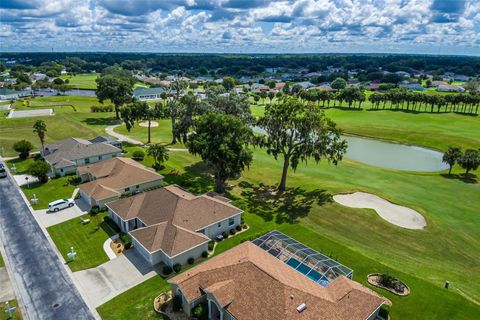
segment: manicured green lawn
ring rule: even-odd
[[[103,221],[104,216],[108,216],[108,212],[103,212],[94,217],[87,214],[81,217],[92,220],[87,224],[83,224],[80,218],[75,218],[53,226],[48,228],[47,230],[57,247],[67,262],[72,271],[77,271],[95,267],[110,260],[103,249],[103,243],[111,236],[116,234],[107,223]],[[67,254],[72,246],[77,254],[75,261],[69,261]]]
[[[22,189],[28,199],[32,199],[35,194],[38,200],[38,204],[31,206],[36,210],[45,208],[46,210],[48,207],[48,203],[52,202],[56,200],[67,198],[71,198],[74,190],[75,186],[68,184],[68,176],[62,177],[51,179],[45,184],[35,183],[31,183],[30,186],[23,186]]]
[[[170,144],[172,141],[171,124],[171,120],[154,120],[158,123],[158,127],[151,127],[151,139],[152,143],[157,143]],[[115,132],[128,136],[132,138],[146,143],[148,135],[148,128],[135,124],[135,126],[128,132],[124,124],[115,128]],[[178,142],[174,147],[184,147],[182,143]],[[173,147],[173,145],[170,146]]]
[[[70,75],[63,75],[59,77],[65,80],[65,79],[69,79],[69,81],[68,85],[70,85],[74,87],[72,88],[79,89],[96,89],[97,85],[95,81],[99,74],[95,73],[91,73],[89,74],[80,74],[72,76]]]
[[[6,306],[5,302],[0,302],[0,320],[21,320],[22,318],[21,312],[19,308],[18,309],[18,304],[17,300],[10,300],[9,302],[9,306],[12,307],[17,307],[17,310],[14,312],[12,317],[11,318],[7,315],[9,314],[5,312],[5,308]]]
[[[52,97],[39,97],[32,99],[24,100],[20,100],[15,103],[15,108],[20,109],[49,108],[54,108],[55,116],[32,118],[8,119],[0,116],[0,147],[4,148],[5,156],[14,156],[18,154],[13,150],[13,145],[17,140],[25,139],[31,142],[35,147],[34,151],[38,151],[40,147],[40,142],[37,136],[32,131],[32,127],[36,120],[41,119],[47,123],[46,143],[50,143],[71,137],[92,138],[100,134],[105,135],[104,130],[106,126],[118,123],[114,116],[114,112],[100,113],[91,113],[90,107],[96,105],[100,105],[96,98],[84,97],[60,96]],[[29,101],[28,104],[23,102],[25,101]]]
[[[331,256],[355,270],[354,279],[365,284],[365,275],[374,272],[390,272],[405,281],[413,292],[408,298],[401,298],[379,291],[394,302],[392,313],[394,318],[416,318],[429,319],[441,318],[470,319],[470,315],[480,311],[480,305],[473,303],[480,292],[480,275],[475,269],[480,264],[478,228],[480,221],[476,208],[480,207],[480,188],[478,183],[467,183],[457,179],[449,179],[438,173],[416,173],[382,169],[346,160],[336,167],[327,163],[300,165],[296,172],[290,172],[287,183],[290,188],[282,198],[264,202],[255,188],[262,184],[275,186],[280,179],[281,165],[263,151],[255,149],[253,164],[238,181],[230,181],[232,188],[229,195],[237,205],[246,211],[246,220],[252,227],[246,235],[278,229]],[[392,225],[382,219],[371,210],[349,208],[327,201],[328,195],[357,190],[371,192],[396,203],[416,209],[425,216],[428,226],[424,231],[407,230]],[[204,166],[198,159],[185,152],[171,152],[165,169],[161,171],[167,183],[178,183],[197,193],[212,190],[213,182]],[[238,243],[241,236],[222,243],[217,250],[217,254]],[[114,299],[106,304],[116,304],[120,308],[142,308],[134,303],[125,306]],[[151,299],[159,293],[161,285],[152,288]],[[445,280],[450,281],[451,287],[447,292],[443,287]],[[142,161],[146,165],[152,165],[152,160],[148,156]],[[454,175],[464,171],[454,167]],[[172,173],[172,169],[178,169],[177,173]],[[457,143],[463,142],[459,137]]]
[[[26,174],[30,165],[34,163],[34,159],[31,157],[24,160],[19,158],[6,161],[7,164],[13,175],[14,174]],[[16,171],[12,170],[14,165],[15,165]]]

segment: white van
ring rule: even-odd
[[[49,203],[49,210],[47,211],[53,212],[57,212],[62,209],[69,208],[67,207],[72,207],[74,204],[74,200],[72,199],[61,199],[53,202]]]

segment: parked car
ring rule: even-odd
[[[62,199],[49,203],[49,210],[47,211],[53,212],[57,212],[62,209],[69,208],[67,207],[72,207],[74,204],[74,199]]]
[[[8,177],[7,176],[7,172],[3,164],[1,162],[0,165],[0,178]]]

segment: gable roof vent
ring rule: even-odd
[[[308,306],[304,303],[303,303],[296,308],[299,313],[303,312],[307,307]]]

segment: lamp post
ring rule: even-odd
[[[29,177],[25,177],[25,179],[27,183],[27,187],[29,190]]]
[[[12,170],[15,174],[17,170],[17,169],[15,164],[13,164],[12,166]]]

